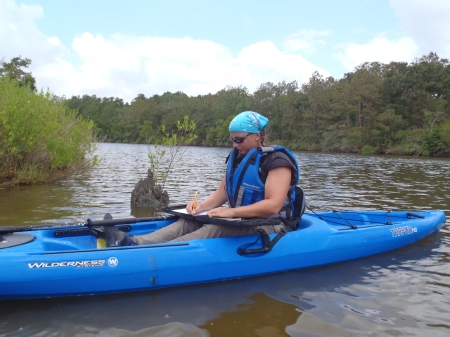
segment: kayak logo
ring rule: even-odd
[[[110,257],[108,260],[108,266],[112,267],[116,267],[117,266],[119,262],[118,258],[114,257]]]
[[[417,233],[417,227],[406,226],[402,226],[404,227],[401,227],[390,229],[391,232],[393,237],[396,237],[410,234]]]
[[[103,267],[105,264],[105,260],[88,260],[87,261],[83,261],[61,262],[55,262],[47,263],[43,262],[39,263],[28,263],[28,267],[31,269],[49,268],[68,267],[84,268],[93,267]]]

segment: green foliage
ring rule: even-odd
[[[154,184],[161,186],[161,190],[164,190],[165,183],[168,176],[176,163],[181,160],[187,149],[185,145],[189,145],[193,143],[197,137],[195,134],[196,123],[185,116],[183,120],[176,123],[176,132],[168,132],[163,124],[162,129],[163,137],[159,143],[155,142],[149,148],[149,152],[148,156],[150,164],[150,168],[153,173]]]
[[[321,142],[321,148],[325,151],[333,152],[335,151],[339,151],[342,147],[341,142],[342,144],[342,136],[339,134],[343,133],[338,130],[331,130],[333,131],[325,132],[324,135],[323,139]]]
[[[373,154],[374,152],[374,148],[372,146],[368,145],[364,145],[361,150],[361,154]]]
[[[4,78],[8,77],[12,81],[16,81],[20,84],[18,85],[27,87],[31,90],[36,91],[36,81],[30,72],[26,72],[21,68],[28,68],[31,63],[31,60],[27,58],[23,59],[19,56],[12,59],[9,63],[2,61],[2,65],[0,68],[0,77],[4,79]]]
[[[417,155],[421,154],[422,150],[421,149],[421,145],[423,141],[425,131],[421,129],[413,129],[411,130],[399,130],[396,134],[395,138],[396,142],[395,146],[391,147],[385,152],[389,154],[406,155]]]
[[[93,149],[92,128],[93,122],[88,122],[77,116],[75,111],[69,110],[59,103],[56,97],[47,92],[36,93],[23,86],[17,81],[12,81],[8,76],[0,81],[0,154],[1,158],[0,171],[0,185],[10,185],[48,182],[60,179],[95,162],[95,158],[91,161],[86,161],[86,156],[91,153]]]
[[[74,96],[70,99],[66,100],[65,103],[68,109],[77,111],[77,115],[81,117],[85,120],[90,120],[95,122],[95,125],[93,129],[94,133],[101,139],[107,138],[109,140],[115,142],[128,142],[135,129],[137,129],[141,122],[141,120],[133,121],[133,113],[124,113],[127,106],[122,99],[116,98],[100,98],[95,96],[83,95],[82,97],[78,96]]]
[[[377,141],[378,139],[378,144],[384,147],[388,147],[395,142],[395,137],[396,133],[401,127],[402,120],[402,116],[396,114],[394,109],[387,109],[387,110],[377,115],[376,120],[375,128],[378,134]]]
[[[433,131],[425,136],[422,144],[422,148],[425,153],[430,156],[434,156],[446,150],[446,146],[442,139],[441,140],[440,132],[438,131]]]
[[[446,151],[450,151],[450,120],[448,120],[444,123],[442,123],[439,127],[439,131],[440,137],[442,141],[446,148]]]

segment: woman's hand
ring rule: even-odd
[[[204,208],[202,205],[202,203],[200,203],[196,202],[195,208],[193,208],[194,206],[194,200],[190,201],[186,207],[187,212],[192,215],[195,215],[203,211],[208,210]]]
[[[195,215],[201,212],[207,211],[220,206],[226,202],[227,198],[225,190],[225,175],[224,175],[220,184],[218,188],[201,202],[199,204],[197,201],[195,209],[193,208],[194,204],[194,200],[191,200],[186,207],[187,212],[192,215]]]
[[[235,214],[235,210],[234,208],[222,207],[217,207],[219,208],[215,208],[208,211],[207,214],[210,218],[211,217],[232,218],[235,217],[234,212]]]

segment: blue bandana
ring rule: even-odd
[[[267,125],[269,121],[266,117],[263,116],[258,113],[251,111],[246,111],[237,115],[230,123],[229,128],[229,132],[241,132],[256,133],[260,133]]]

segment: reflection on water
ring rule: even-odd
[[[448,336],[450,332],[450,238],[449,229],[444,228],[441,232],[409,247],[367,258],[324,267],[239,280],[143,292],[86,297],[0,302],[0,336],[160,336],[373,336],[396,335],[423,336]],[[439,159],[302,153],[296,153],[302,172],[301,185],[306,192],[308,204],[315,209],[394,209],[443,209],[450,215],[450,160]],[[106,211],[118,217],[151,215],[151,210],[130,210],[131,191],[138,180],[145,177],[148,167],[146,145],[100,144],[99,151],[104,160],[94,174],[54,186],[37,186],[0,190],[0,225],[20,225],[32,223],[61,222],[102,217]],[[224,162],[229,149],[191,147],[181,163],[177,164],[167,184],[172,204],[186,203],[197,189],[203,198],[217,186],[225,170]]]
[[[283,328],[295,323],[300,314],[295,306],[275,300],[263,293],[256,293],[249,298],[249,303],[241,304],[237,305],[235,310],[222,313],[217,317],[204,323],[201,327],[208,330],[214,336],[220,337],[237,336],[268,336],[275,337],[288,336]]]

